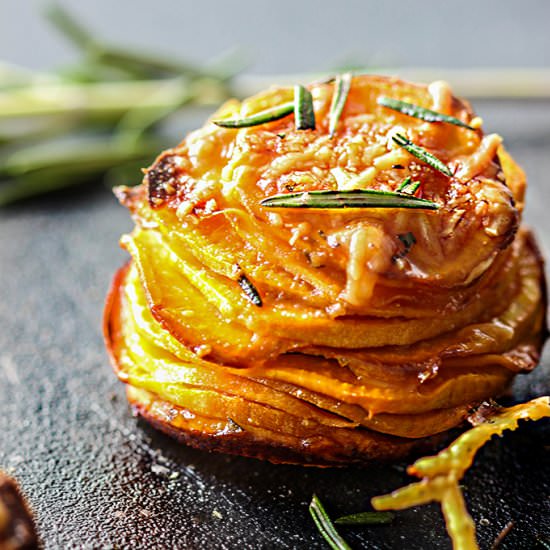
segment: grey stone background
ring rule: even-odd
[[[548,66],[550,62],[550,2],[542,0],[464,0],[457,2],[434,0],[399,1],[395,0],[340,0],[336,1],[262,0],[88,0],[62,0],[61,4],[69,8],[102,36],[110,40],[158,50],[167,54],[181,55],[200,62],[214,57],[228,49],[240,47],[251,61],[250,70],[255,73],[290,73],[328,70],[347,61],[378,66],[432,66],[455,67],[517,66]],[[40,16],[40,8],[46,4],[43,0],[1,0],[0,5],[0,58],[36,68],[50,67],[74,59],[64,41],[48,28]]]

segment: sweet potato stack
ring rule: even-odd
[[[467,103],[454,97],[444,82],[423,86],[383,77],[357,76],[350,79],[341,114],[334,118],[335,82],[310,84],[316,128],[297,129],[297,111],[261,124],[224,128],[224,121],[236,121],[294,101],[292,88],[274,88],[241,102],[228,102],[204,127],[188,135],[180,145],[159,155],[138,188],[117,188],[117,197],[131,212],[137,227],[120,241],[132,259],[115,277],[105,311],[105,338],[117,375],[127,384],[129,401],[154,425],[190,445],[281,462],[330,465],[397,459],[462,422],[473,405],[504,393],[515,375],[535,368],[545,336],[545,297],[542,262],[531,233],[520,226],[525,186],[525,175],[503,148],[499,135],[485,135]],[[309,207],[310,191],[337,190],[342,198],[353,190],[381,190],[389,195],[420,198],[435,208],[379,207]],[[464,125],[424,119],[387,106],[389,98],[452,117]],[[267,197],[284,194],[294,198],[303,192],[303,202],[287,208],[271,208]],[[395,136],[403,136],[429,159],[401,145]],[[439,169],[428,160],[435,157],[447,170]]]

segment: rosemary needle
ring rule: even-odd
[[[336,129],[344,108],[351,87],[352,73],[345,73],[337,76],[335,82],[335,88],[329,115],[329,132],[330,138],[334,136]]]
[[[324,209],[347,208],[403,208],[436,210],[440,207],[434,202],[403,193],[366,189],[368,190],[316,191],[282,194],[269,197],[261,201],[261,206],[272,208],[315,208]]]
[[[190,64],[165,58],[147,53],[132,51],[117,47],[104,44],[95,39],[88,31],[61,6],[55,4],[48,7],[46,11],[46,16],[49,20],[65,37],[90,58],[94,60],[97,64],[114,67],[122,70],[128,74],[139,77],[153,77],[161,75],[186,75],[194,78],[206,76],[200,69]]]
[[[314,130],[316,126],[314,112],[312,96],[310,92],[303,86],[297,84],[294,88],[294,107],[296,130]]]
[[[293,101],[280,105],[243,118],[223,119],[214,120],[213,123],[221,127],[228,128],[241,128],[250,127],[263,124],[281,119],[291,114],[295,109]]]
[[[350,525],[348,526],[387,524],[391,523],[394,517],[394,514],[390,512],[363,512],[344,516],[335,519],[334,523],[338,525]]]
[[[262,299],[258,291],[253,284],[244,273],[239,276],[238,283],[246,297],[249,301],[258,307],[262,307],[263,303]]]
[[[475,130],[474,128],[454,117],[437,112],[420,106],[384,96],[378,98],[377,103],[383,106],[413,117],[429,122],[445,122],[471,130]]]
[[[351,550],[351,548],[345,540],[339,535],[330,519],[317,495],[314,494],[311,502],[309,506],[309,511],[320,533],[333,550]]]
[[[407,194],[414,195],[421,183],[417,181],[413,182],[411,176],[406,177],[397,189],[397,192]]]
[[[401,146],[414,156],[427,164],[433,168],[450,177],[452,177],[452,173],[448,166],[439,159],[420,146],[415,144],[402,134],[396,133],[392,138],[394,142]]]

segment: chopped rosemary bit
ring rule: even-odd
[[[416,240],[412,232],[408,232],[404,234],[399,234],[398,237],[405,246],[410,249],[411,246],[416,243]]]
[[[310,92],[304,87],[300,85],[296,85],[294,88],[294,107],[296,130],[315,130],[315,120],[312,96]]]
[[[452,177],[452,173],[447,165],[445,164],[439,159],[421,147],[413,143],[404,135],[398,133],[392,136],[393,141],[405,149],[415,157],[429,165],[433,168],[450,177]]]
[[[309,506],[309,511],[319,531],[325,540],[333,550],[351,550],[351,548],[345,540],[340,535],[336,530],[318,497],[314,494],[311,502]]]
[[[242,289],[247,299],[255,305],[262,308],[263,302],[260,295],[258,291],[253,284],[247,277],[244,273],[239,276],[238,283]]]
[[[351,87],[352,73],[345,73],[336,77],[335,88],[330,109],[329,118],[329,133],[330,137],[333,137],[335,133],[337,125],[340,119],[342,113]]]
[[[421,119],[428,122],[444,122],[475,131],[475,129],[471,126],[454,117],[447,115],[413,104],[383,96],[378,98],[377,103],[383,106],[413,117]]]
[[[393,256],[394,261],[398,259],[403,258],[409,253],[413,245],[417,242],[415,237],[412,232],[408,232],[404,234],[398,234],[397,237],[403,245],[403,250],[399,253]]]
[[[273,208],[319,208],[323,209],[346,208],[406,208],[436,210],[440,207],[434,202],[401,193],[368,189],[368,190],[316,191],[282,194],[269,197],[261,201],[261,206]]]
[[[241,118],[227,119],[222,119],[211,121],[215,124],[221,127],[228,128],[242,128],[255,126],[279,120],[291,114],[294,110],[294,102],[288,102],[281,105],[271,108],[265,110],[249,116]]]
[[[400,192],[406,193],[412,195],[414,195],[419,187],[420,186],[420,182],[416,181],[417,182],[413,182],[404,190]]]
[[[404,192],[404,191],[412,182],[412,178],[411,176],[407,176],[401,183],[398,187],[397,190],[399,192]]]
[[[406,177],[397,189],[397,192],[407,194],[414,195],[421,183],[417,181],[413,182],[411,176]]]
[[[340,525],[367,525],[386,524],[391,523],[394,517],[394,514],[390,512],[363,512],[344,516],[337,518],[333,523]]]

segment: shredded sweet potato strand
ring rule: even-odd
[[[471,465],[477,451],[494,435],[501,435],[504,430],[516,430],[519,420],[538,420],[544,417],[550,417],[550,397],[546,396],[513,407],[496,409],[483,419],[482,423],[468,430],[437,455],[419,459],[407,469],[409,474],[422,478],[420,482],[413,483],[386,495],[375,497],[371,501],[375,510],[389,510],[402,509],[435,501],[440,502],[445,519],[447,528],[455,550],[478,550],[475,534],[475,525],[467,510],[459,484],[460,480]]]

